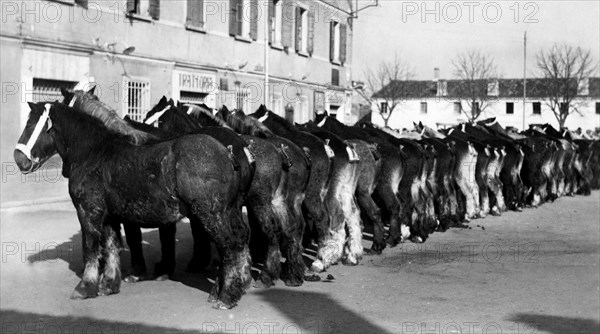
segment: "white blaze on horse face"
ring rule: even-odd
[[[193,112],[193,108],[190,106],[189,105],[187,112],[185,112],[189,115]]]
[[[168,110],[172,107],[169,105],[161,111],[156,113],[149,118],[145,121],[145,124],[150,125],[151,125],[158,121],[161,116]],[[157,124],[154,125],[157,127]]]
[[[456,129],[453,128],[452,127],[448,133],[448,135],[451,135],[454,131]]]
[[[45,104],[45,109],[43,113],[40,117],[29,139],[25,145],[20,143],[16,145],[15,150],[22,152],[30,161],[38,162],[40,158],[34,158],[31,154],[31,150],[35,144],[43,128],[48,120],[48,129],[52,128],[51,127],[51,122],[49,119],[49,115],[51,104]]]
[[[317,124],[318,128],[319,127],[325,126],[324,125],[327,120],[327,116],[325,116],[322,121]]]
[[[77,99],[77,96],[74,95],[68,106],[72,108],[74,105]]]
[[[467,125],[463,123],[461,129],[462,132],[465,132],[466,126]]]
[[[269,116],[268,112],[266,113],[265,114],[265,115],[259,118],[258,121],[262,123],[263,123],[267,120]]]

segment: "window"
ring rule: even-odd
[[[124,86],[124,104],[123,109],[126,115],[128,115],[132,120],[140,122],[145,118],[145,114],[151,108],[150,103],[150,82],[143,80],[133,80],[125,79]]]
[[[251,108],[250,107],[250,103],[249,99],[250,95],[250,90],[246,88],[241,88],[241,83],[236,81],[235,86],[235,104],[234,108],[245,112],[249,112]]]
[[[437,96],[447,96],[447,81],[441,80],[437,82]]]
[[[73,89],[77,83],[72,81],[52,80],[47,79],[33,78],[33,85],[32,102],[36,102],[53,101],[57,100],[62,101],[63,97],[60,90],[62,88],[69,89]]]
[[[183,103],[188,103],[200,105],[201,104],[206,104],[206,99],[208,95],[208,93],[193,92],[185,91],[181,91],[180,94],[180,101]]]
[[[303,54],[308,54],[308,11],[304,8],[300,7],[296,7],[296,15],[295,19],[296,27],[296,52]]]
[[[541,115],[541,103],[539,102],[533,102],[532,104],[533,110],[533,114],[536,115]]]
[[[499,96],[499,84],[498,80],[494,80],[494,81],[488,83],[487,90],[488,97],[489,96]]]
[[[383,114],[387,114],[388,112],[388,103],[386,102],[381,102],[380,107],[380,112]]]
[[[154,19],[158,21],[160,14],[160,0],[127,0],[127,13],[140,16],[149,16]]]
[[[480,111],[480,106],[479,102],[475,102],[473,106],[473,110],[477,113],[481,112]]]
[[[340,107],[339,105],[330,105],[328,115],[332,117],[337,119],[337,114]]]
[[[270,22],[271,26],[269,40],[271,44],[278,47],[282,46],[283,17],[283,0],[274,0],[269,3],[270,17]]]
[[[332,68],[332,77],[331,84],[334,86],[340,86],[340,73],[339,69],[334,68],[333,70]]]
[[[336,63],[346,63],[346,46],[347,30],[346,25],[339,23],[341,22],[333,21],[330,24],[330,61]]]
[[[589,95],[589,78],[582,78],[579,82],[578,89],[578,93],[577,95],[581,96],[585,96]]]
[[[457,114],[461,114],[462,112],[462,106],[460,102],[454,102],[454,113]]]
[[[420,105],[420,110],[421,114],[427,114],[427,102],[421,102]]]
[[[200,29],[200,30],[204,29],[204,25],[206,20],[205,15],[204,0],[187,0],[187,9],[186,28],[193,29]]]
[[[258,0],[230,0],[229,32],[230,35],[237,37],[242,40],[250,41],[251,40],[257,40],[258,20]]]
[[[600,114],[600,102],[596,102],[595,105],[595,112],[596,114]]]
[[[507,102],[506,105],[506,114],[514,114],[514,103],[512,102]]]

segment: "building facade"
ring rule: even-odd
[[[267,103],[273,111],[295,122],[305,122],[312,118],[315,111],[325,110],[344,121],[351,119],[352,41],[352,23],[350,1],[268,0],[182,0],[178,1],[142,0],[56,0],[52,1],[3,1],[0,42],[2,76],[1,151],[3,175],[2,203],[21,199],[9,180],[23,182],[23,177],[14,171],[12,151],[25,124],[29,109],[27,102],[60,99],[60,87],[71,88],[79,81],[93,82],[100,99],[118,111],[121,116],[129,115],[138,121],[163,96],[190,103],[204,103],[216,109],[223,105],[252,112],[265,102],[265,68],[269,75],[269,94]],[[269,61],[265,62],[265,36],[268,40]]]
[[[464,110],[470,107],[463,101],[451,92],[458,91],[457,86],[466,84],[458,80],[414,80],[392,83],[373,96],[372,115],[372,123],[383,126],[384,122],[379,110],[385,110],[386,99],[382,98],[389,89],[401,90],[403,98],[393,111],[388,122],[388,126],[395,129],[413,129],[413,122],[420,122],[434,128],[446,128],[469,120]],[[511,127],[522,130],[524,120],[526,128],[531,124],[550,124],[558,129],[558,122],[552,110],[547,104],[548,91],[543,79],[527,79],[527,96],[523,104],[523,79],[499,79],[484,83],[483,89],[486,90],[485,106],[478,120],[495,117],[503,127]],[[584,83],[579,95],[574,102],[578,107],[578,111],[569,115],[566,121],[565,126],[573,130],[580,128],[584,130],[600,128],[600,78],[588,78]]]

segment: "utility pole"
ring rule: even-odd
[[[269,40],[270,22],[269,5],[269,1],[265,1],[265,13],[264,18],[265,16],[264,25],[264,105],[270,110],[269,99]]]
[[[526,95],[527,90],[526,85],[526,65],[527,43],[527,34],[525,30],[524,35],[524,54],[523,65],[524,63],[523,70],[523,110],[522,123],[523,131],[527,130],[526,129],[526,99],[527,93]]]

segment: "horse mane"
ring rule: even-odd
[[[80,112],[73,112],[73,108],[67,106],[59,103],[53,103],[53,116],[66,119],[62,123],[61,137],[69,137],[70,141],[77,143],[79,149],[72,149],[68,151],[68,161],[88,161],[97,164],[103,161],[106,154],[110,154],[118,147],[128,144],[133,145],[128,135],[113,131],[105,126],[101,120],[91,115]]]
[[[231,127],[222,119],[214,115],[213,114],[207,106],[203,104],[202,107],[192,104],[184,104],[183,106],[191,108],[191,112],[188,114],[199,120],[202,115],[203,115],[213,121],[219,126],[231,129]]]
[[[275,137],[274,133],[270,130],[258,120],[252,117],[247,116],[243,111],[239,110],[234,110],[230,112],[227,118],[227,122],[239,133],[253,136],[263,138],[271,138]]]
[[[79,90],[74,92],[74,98],[78,98],[74,108],[82,113],[87,114],[101,121],[104,126],[114,132],[122,134],[132,143],[138,145],[140,145],[158,139],[149,133],[133,128],[124,120],[118,116],[117,112],[102,102],[94,95]]]
[[[289,122],[284,118],[268,109],[263,105],[261,105],[261,106],[257,112],[257,113],[262,111],[263,115],[268,114],[269,119],[271,119],[276,120],[278,124],[285,128],[287,131],[294,132],[298,131],[298,129],[294,127],[294,125]],[[257,116],[258,119],[261,116]]]

